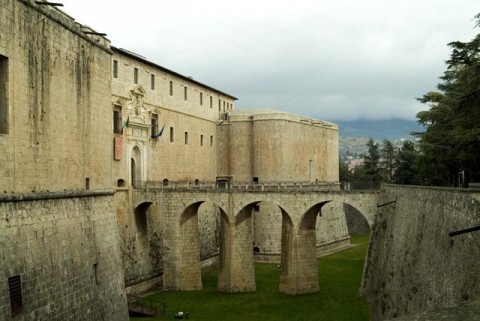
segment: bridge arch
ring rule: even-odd
[[[316,224],[317,218],[321,213],[321,208],[330,201],[329,200],[327,201],[323,201],[310,207],[303,215],[300,220],[299,229],[304,231],[308,230],[312,230],[316,228]]]
[[[372,227],[369,223],[366,214],[362,212],[353,205],[345,202],[344,201],[343,206],[347,227],[349,235],[370,235]]]
[[[177,262],[179,270],[178,279],[179,277],[180,287],[184,290],[198,290],[202,289],[201,276],[200,249],[200,242],[198,230],[198,224],[197,213],[200,206],[205,201],[198,201],[186,207],[181,214],[179,222],[179,238],[177,242],[177,251],[179,251]]]
[[[326,209],[333,204],[348,204],[364,214],[376,210],[376,195],[366,195],[369,199],[360,193],[350,195],[342,192],[329,192],[321,193],[309,191],[254,191],[187,189],[140,190],[136,188],[134,192],[133,202],[145,203],[144,199],[152,199],[154,203],[160,204],[162,211],[162,218],[165,224],[162,228],[165,232],[163,241],[165,250],[164,285],[165,290],[192,290],[201,288],[201,266],[199,250],[199,233],[205,223],[198,224],[203,208],[208,203],[218,207],[218,245],[220,268],[218,290],[229,292],[255,291],[254,269],[253,264],[255,255],[252,246],[253,237],[252,232],[252,217],[258,216],[254,209],[268,203],[280,210],[279,226],[281,230],[279,255],[281,264],[280,273],[280,291],[293,294],[313,292],[316,288],[303,276],[305,268],[310,262],[300,260],[309,251],[308,256],[314,259],[312,265],[317,265],[317,256],[315,242],[315,226],[320,225]],[[188,272],[192,265],[195,269],[193,273]],[[305,246],[306,241],[310,241],[312,246]],[[193,263],[189,263],[188,258],[196,259]],[[246,261],[249,267],[245,268]]]
[[[202,197],[197,200],[187,198],[186,205],[181,206],[182,210],[179,216],[176,216],[175,222],[176,229],[172,234],[168,241],[169,244],[167,253],[168,259],[165,263],[164,288],[168,290],[198,290],[202,288],[201,275],[202,261],[202,241],[200,237],[199,218],[202,212],[202,206],[207,206],[212,205],[215,209],[214,213],[206,211],[211,215],[218,217],[213,219],[215,226],[211,226],[208,230],[211,233],[210,238],[210,243],[215,242],[216,249],[215,255],[219,257],[218,248],[221,242],[223,231],[223,226],[227,226],[230,221],[226,213],[221,206],[217,205],[214,199]]]
[[[321,200],[312,199],[311,207],[315,206],[315,203],[319,204],[322,203],[319,213],[319,219],[317,219],[317,239],[317,246],[320,254],[322,252],[321,245],[324,240],[322,240],[322,233],[328,233],[322,225],[325,219],[330,220],[329,224],[333,224],[333,229],[330,226],[330,230],[338,230],[341,233],[335,236],[330,235],[326,238],[333,239],[338,238],[339,247],[346,245],[344,241],[351,235],[369,235],[373,224],[376,211],[376,198],[369,197],[363,198],[357,195],[343,194],[334,194],[332,198]]]
[[[206,201],[198,201],[186,207],[183,211],[180,218],[180,226],[182,226],[191,219],[195,216],[196,216],[199,208],[201,204],[202,204]]]
[[[158,278],[163,267],[163,248],[162,235],[158,234],[160,222],[158,205],[154,201],[148,200],[136,204],[126,217],[119,218],[119,222],[125,223],[121,225],[123,231],[121,240],[120,240],[125,256],[129,259],[124,259],[124,266],[127,284],[131,285],[136,283],[140,280]]]
[[[253,246],[255,246],[253,217],[256,210],[257,206],[265,201],[252,199],[245,203],[235,215],[233,224],[227,224],[222,227],[223,236],[221,244],[220,271],[218,289],[225,292],[244,292],[256,290],[254,256]],[[289,222],[293,221],[281,206],[276,205],[279,209]]]
[[[142,203],[141,203],[135,207],[134,212],[134,219],[137,230],[139,233],[145,236],[147,235],[148,226],[147,217],[147,212],[149,208],[153,203],[151,201],[147,201]]]

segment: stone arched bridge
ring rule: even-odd
[[[153,203],[162,214],[164,241],[164,288],[168,290],[195,290],[201,288],[201,269],[199,249],[197,211],[202,203],[211,202],[218,206],[220,213],[220,254],[219,263],[220,267],[218,289],[227,292],[255,291],[254,257],[252,250],[252,210],[259,203],[268,202],[279,207],[282,214],[282,233],[280,283],[280,292],[292,294],[318,292],[318,275],[316,249],[316,236],[315,229],[317,216],[321,214],[322,206],[331,201],[347,203],[363,214],[371,227],[377,210],[378,191],[319,191],[297,190],[262,191],[174,189],[135,189],[132,195],[132,204],[135,211],[147,209]]]

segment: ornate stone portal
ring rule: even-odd
[[[130,91],[130,100],[127,104],[126,113],[127,124],[126,139],[129,163],[129,175],[130,181],[133,186],[141,186],[142,182],[146,181],[147,177],[146,167],[147,169],[147,144],[149,136],[150,127],[149,118],[149,113],[144,103],[144,99],[146,92],[142,86],[138,85]]]

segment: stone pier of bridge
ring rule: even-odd
[[[340,196],[330,193],[304,193],[266,192],[262,193],[227,191],[154,191],[137,192],[137,198],[134,202],[141,203],[142,199],[157,204],[163,217],[164,243],[164,256],[163,285],[165,290],[178,291],[198,290],[202,288],[200,253],[197,212],[203,202],[212,202],[217,206],[220,213],[220,241],[218,290],[229,293],[256,291],[253,245],[253,208],[263,200],[278,206],[282,214],[282,235],[280,277],[279,291],[288,294],[300,294],[318,292],[319,286],[316,247],[316,221],[323,205]],[[364,202],[372,212],[376,202]]]

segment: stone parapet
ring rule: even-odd
[[[406,316],[441,309],[447,306],[453,306],[480,299],[480,290],[478,274],[478,257],[480,253],[476,232],[468,233],[450,237],[448,233],[477,226],[480,221],[480,203],[478,190],[390,185],[383,185],[379,198],[378,213],[372,230],[363,281],[362,291],[368,302],[372,320],[381,320]]]
[[[0,256],[3,258],[0,263],[0,320],[10,320],[9,316],[15,314],[15,320],[23,321],[32,320],[129,320],[122,272],[119,268],[122,264],[120,253],[113,200],[113,190],[104,191],[79,191],[0,196]],[[8,282],[16,277],[19,281],[21,296],[20,301],[13,304],[10,299],[12,289]],[[19,309],[10,309],[13,305]]]

